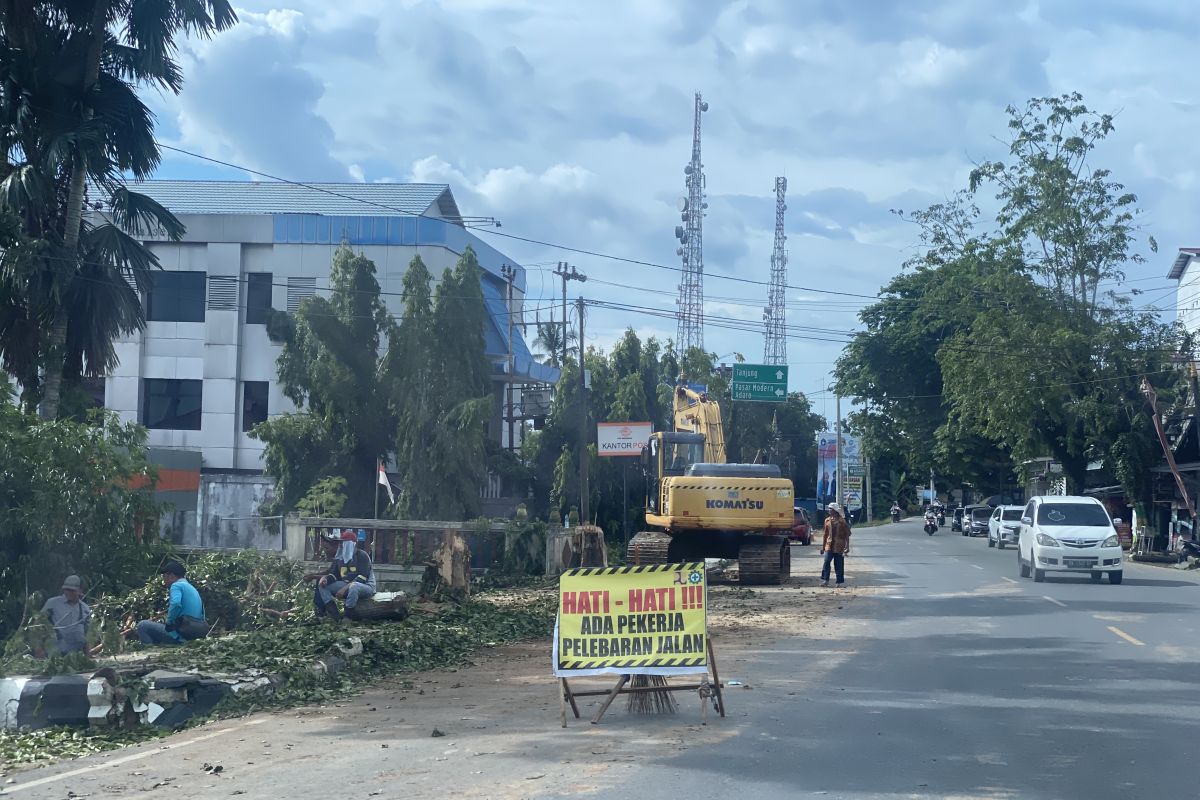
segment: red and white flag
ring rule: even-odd
[[[395,504],[395,499],[391,483],[388,478],[382,461],[378,461],[378,483],[386,488],[389,499],[389,503]]]

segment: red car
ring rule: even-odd
[[[804,508],[796,507],[794,510],[792,529],[790,539],[799,542],[803,545],[810,545],[812,541],[812,534],[811,525],[806,512]]]

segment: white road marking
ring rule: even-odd
[[[1114,626],[1108,626],[1108,630],[1125,640],[1134,645],[1140,646],[1144,646],[1144,643]]]
[[[1042,598],[1052,603],[1061,607],[1067,607],[1066,604],[1054,598],[1047,596],[1042,596]]]
[[[971,564],[970,566],[977,569],[981,570],[985,569],[983,567],[975,564]]]
[[[160,754],[166,751],[184,747],[218,737],[251,726],[263,723],[266,719],[250,720],[242,724],[216,731],[184,741],[157,747],[153,747],[125,756],[101,763],[68,771],[27,782],[3,787],[3,794],[7,796],[27,789],[58,782],[70,778],[118,766],[141,759]]]
[[[1002,576],[1002,580],[1006,581],[1013,584],[1017,584],[1019,582],[1015,580],[1005,576]]]

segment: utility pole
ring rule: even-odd
[[[513,298],[515,271],[511,265],[504,263],[501,268],[501,273],[507,285],[507,373],[505,385],[506,391],[505,414],[507,425],[507,446],[510,451],[516,450],[516,444],[514,438],[514,419],[515,413],[513,399],[513,382],[515,378],[515,363],[513,345]]]
[[[577,306],[579,332],[578,336],[579,354],[579,385],[580,407],[579,456],[579,477],[581,489],[580,506],[580,516],[581,524],[590,524],[588,474],[588,453],[587,448],[588,440],[587,405],[586,384],[584,364],[585,340],[584,331],[585,311],[583,298],[579,297],[576,302]]]
[[[568,347],[568,341],[567,290],[567,281],[576,280],[582,283],[587,280],[586,275],[577,271],[575,267],[563,262],[558,262],[557,268],[552,272],[561,278],[562,286],[562,354],[561,363],[565,366]]]
[[[842,475],[843,461],[842,436],[842,417],[840,407],[840,395],[835,395],[835,413],[836,417],[835,430],[836,447],[835,454],[835,475],[836,491],[834,495],[836,500],[843,510],[843,515],[849,514],[845,508],[845,494],[844,483]]]

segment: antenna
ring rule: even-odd
[[[774,244],[770,262],[770,275],[768,303],[764,310],[765,333],[764,352],[764,364],[782,365],[787,363],[786,342],[786,313],[787,255],[785,248],[786,239],[784,217],[786,209],[785,198],[787,183],[786,177],[777,177],[775,181],[776,203]]]
[[[705,183],[701,158],[701,114],[709,109],[698,91],[695,95],[693,142],[691,160],[684,168],[687,196],[679,201],[682,224],[675,227],[675,235],[680,244],[676,252],[682,259],[683,273],[677,303],[677,350],[682,357],[692,347],[704,349],[703,330],[703,270],[702,221],[707,204],[705,200]]]

